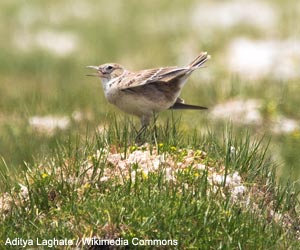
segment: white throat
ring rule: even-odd
[[[118,88],[118,84],[117,83],[120,78],[124,76],[125,73],[126,75],[126,71],[124,69],[124,71],[120,76],[113,78],[110,79],[106,78],[101,78],[101,82],[102,82],[103,89],[105,93],[106,94],[113,89],[114,89]]]
[[[102,78],[101,79],[102,85],[104,92],[107,92],[109,83],[111,80],[112,79]]]

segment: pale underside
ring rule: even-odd
[[[204,107],[185,104],[181,98],[179,98],[180,93],[187,79],[191,74],[195,70],[208,60],[209,56],[205,52],[200,54],[197,58],[188,65],[184,67],[169,67],[149,69],[136,72],[131,72],[126,70],[119,65],[115,64],[108,64],[100,65],[99,69],[101,72],[101,77],[105,95],[108,101],[116,106],[123,111],[130,114],[138,116],[141,120],[143,126],[147,126],[150,119],[154,114],[170,108],[181,109],[205,109]],[[112,71],[108,78],[101,71],[110,68],[108,67],[117,69],[116,71]]]
[[[191,71],[189,68],[171,68],[159,69],[153,69],[150,71],[143,71],[135,73],[135,77],[130,77],[131,72],[129,73],[129,77],[124,77],[131,80],[123,81],[122,82],[121,77],[112,81],[110,90],[106,92],[106,97],[109,102],[115,105],[124,112],[137,116],[144,120],[142,123],[148,123],[151,116],[155,113],[157,113],[172,107],[178,98],[185,82]],[[181,98],[179,102],[183,102]]]

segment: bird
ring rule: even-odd
[[[97,66],[85,66],[89,69],[96,70],[96,73],[86,75],[91,76],[95,76],[101,79],[104,92],[104,94],[108,102],[114,105],[124,112],[139,117],[141,124],[141,128],[138,132],[136,138],[139,138],[147,128],[151,119],[155,114],[168,109],[181,109],[204,110],[208,107],[186,104],[179,96],[183,87],[187,81],[187,79],[196,69],[201,68],[206,61],[210,59],[210,55],[205,52],[201,52],[194,60],[185,66],[182,67],[172,66],[147,69],[133,72],[128,70],[120,64],[114,63],[107,63]]]

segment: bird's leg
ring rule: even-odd
[[[139,130],[135,139],[136,142],[139,143],[141,142],[141,136],[143,135],[147,128],[147,126],[142,126],[140,130]]]
[[[156,121],[158,116],[157,115],[155,112],[153,112],[154,122],[153,131],[155,133],[153,133],[155,141],[157,137],[157,130]]]
[[[141,144],[143,143],[141,139],[141,137],[144,133],[146,130],[149,124],[150,119],[149,116],[142,116],[141,118],[141,122],[142,126],[140,130],[139,130],[135,139],[136,143]]]

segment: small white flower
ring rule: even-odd
[[[29,195],[28,188],[25,186],[19,183],[20,188],[20,192],[21,196],[24,200],[28,200],[29,199]]]
[[[212,184],[221,185],[224,181],[224,176],[216,173],[213,173],[211,177],[212,181]]]
[[[105,182],[110,179],[108,178],[110,177],[105,176],[104,176],[100,178],[100,182]]]
[[[230,153],[234,155],[236,152],[236,148],[233,146],[231,146],[230,149]]]
[[[238,185],[240,186],[236,186],[231,189],[231,194],[236,197],[237,197],[244,194],[246,191],[246,187],[242,185]]]
[[[131,175],[131,179],[134,183],[135,182],[136,176],[136,171],[132,171],[130,174]]]
[[[173,172],[172,168],[168,167],[170,168],[166,168],[166,180],[169,181],[175,181],[176,179],[174,175],[174,170]]]
[[[241,182],[241,178],[238,172],[234,172],[232,175],[232,180],[235,185],[239,185]]]
[[[197,164],[196,167],[196,169],[201,170],[205,170],[206,169],[206,165],[202,164]]]
[[[160,159],[158,158],[156,158],[152,161],[154,170],[157,170],[159,167],[160,163]]]

